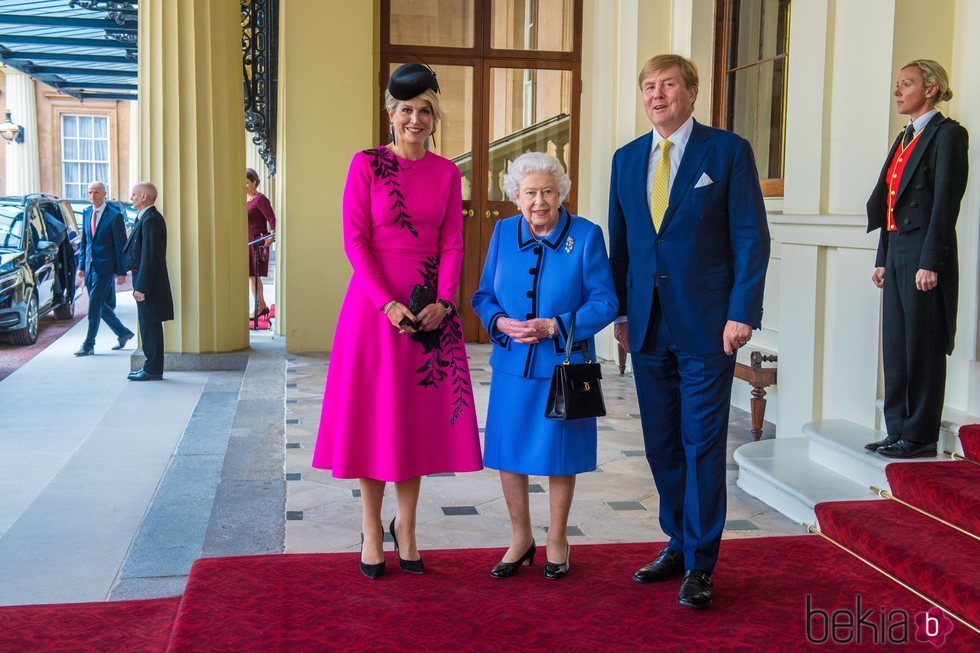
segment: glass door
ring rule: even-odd
[[[487,334],[471,306],[496,220],[517,214],[517,206],[503,193],[503,177],[511,161],[524,152],[539,151],[556,155],[573,180],[572,192],[564,206],[575,212],[581,37],[581,0],[382,0],[382,55],[381,98],[391,71],[403,63],[422,60],[434,70],[440,85],[443,116],[432,150],[457,164],[463,179],[464,254],[463,269],[456,301],[466,342],[490,342]],[[388,116],[381,105],[381,143],[388,141]]]

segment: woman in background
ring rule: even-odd
[[[257,190],[260,182],[259,177],[254,169],[246,168],[246,184],[248,231],[248,241],[250,242],[274,232],[276,225],[276,218],[269,199]],[[249,247],[249,286],[255,300],[256,313],[250,314],[251,318],[269,314],[270,310],[264,299],[263,286],[261,278],[268,275],[270,245],[276,240],[273,236],[265,240]]]

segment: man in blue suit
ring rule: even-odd
[[[670,541],[655,560],[636,572],[635,581],[647,583],[684,575],[678,599],[682,605],[706,609],[711,603],[713,573],[726,516],[726,440],[736,350],[750,340],[753,329],[761,327],[764,281],[771,247],[767,219],[752,150],[748,142],[735,134],[699,124],[691,117],[698,91],[698,73],[693,61],[674,55],[659,55],[647,61],[638,77],[645,111],[654,130],[619,149],[613,157],[609,214],[610,260],[620,308],[614,331],[616,338],[632,356],[647,457],[660,495],[660,524]]]
[[[123,215],[119,210],[105,202],[106,190],[103,182],[93,182],[87,187],[91,206],[85,209],[80,227],[82,234],[82,254],[77,275],[84,281],[89,293],[88,326],[85,340],[75,356],[93,355],[96,336],[103,319],[117,337],[117,345],[113,346],[113,350],[122,350],[128,341],[134,337],[134,333],[123,325],[115,313],[116,302],[113,281],[119,286],[125,282],[127,273],[123,252],[127,239]]]

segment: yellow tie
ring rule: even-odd
[[[670,163],[669,150],[673,143],[665,139],[660,142],[660,158],[654,172],[651,194],[651,214],[655,230],[659,232],[663,221],[664,215],[668,207],[669,196]]]

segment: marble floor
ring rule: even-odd
[[[657,516],[659,498],[644,455],[635,389],[631,375],[620,376],[613,363],[604,363],[603,383],[608,415],[599,421],[598,471],[579,475],[567,533],[572,544],[622,542],[665,541]],[[313,469],[310,464],[320,414],[328,357],[322,354],[288,354],[286,376],[286,552],[325,552],[358,550],[360,539],[360,502],[357,480],[334,479],[328,471]],[[436,475],[424,478],[418,512],[418,540],[420,549],[504,547],[509,543],[509,524],[496,470],[485,470],[475,473]],[[731,455],[735,448],[751,440],[749,414],[732,408],[728,447],[728,513],[724,538],[804,534],[803,528],[735,486],[738,470]],[[489,345],[469,345],[468,349],[481,437],[485,422],[490,380]],[[532,522],[539,542],[543,540],[548,522],[548,478],[530,477]],[[382,514],[385,524],[395,512],[394,491],[389,485]],[[773,427],[768,423],[763,437],[772,437]]]

